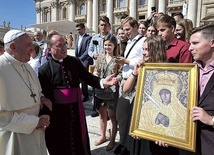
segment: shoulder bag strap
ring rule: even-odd
[[[143,36],[142,36],[137,39],[129,50],[125,58],[126,58],[126,60],[129,55],[132,49],[135,45]]]

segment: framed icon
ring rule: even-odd
[[[198,68],[196,64],[192,63],[145,63],[143,67],[139,70],[136,92],[130,129],[130,135],[136,135],[142,138],[147,139],[153,141],[163,141],[169,145],[194,152],[195,152],[196,134],[196,124],[192,120],[190,114],[190,110],[193,106],[197,105],[198,75]]]

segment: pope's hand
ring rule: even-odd
[[[49,115],[43,115],[39,116],[39,121],[36,127],[36,129],[41,130],[45,130],[50,124],[50,119]]]

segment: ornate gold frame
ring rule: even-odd
[[[190,109],[197,104],[198,76],[198,68],[196,64],[190,63],[145,63],[143,67],[140,69],[138,77],[137,86],[130,129],[129,135],[136,135],[142,138],[147,139],[153,141],[159,140],[160,141],[164,141],[169,145],[194,152],[195,152],[196,132],[196,123],[191,120]],[[167,88],[170,93],[171,102],[166,105],[161,97],[160,90],[164,89]],[[158,116],[163,113],[165,118]]]

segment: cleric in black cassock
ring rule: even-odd
[[[84,109],[81,97],[81,91],[79,87],[80,79],[86,82],[87,84],[97,88],[103,88],[103,85],[111,85],[115,83],[113,76],[110,76],[105,79],[101,80],[88,72],[82,64],[79,59],[71,56],[67,56],[67,50],[65,41],[63,37],[59,35],[55,34],[49,34],[47,41],[48,47],[51,51],[52,57],[49,61],[39,68],[39,77],[44,95],[52,101],[52,111],[48,111],[48,109],[41,111],[41,113],[48,113],[50,116],[50,126],[46,130],[45,136],[48,149],[50,155],[91,155],[90,151],[89,140],[87,129]]]

